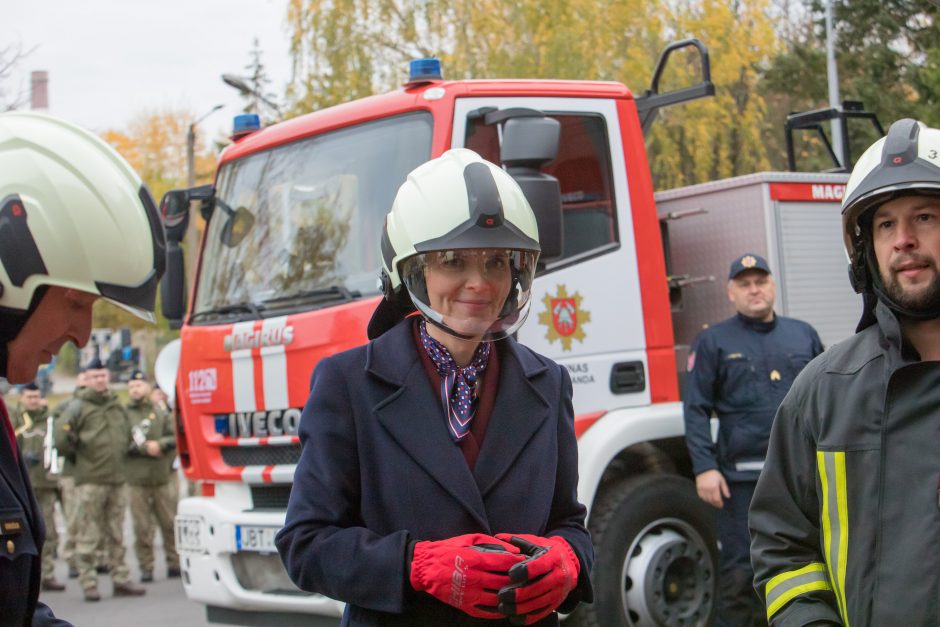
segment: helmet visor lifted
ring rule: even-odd
[[[469,340],[495,341],[512,334],[523,324],[529,311],[532,281],[534,277],[538,253],[533,251],[492,248],[482,249],[457,249],[426,252],[411,256],[401,263],[402,281],[416,307],[431,322],[452,335]]]

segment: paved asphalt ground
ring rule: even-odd
[[[66,582],[67,588],[65,592],[42,592],[40,599],[52,608],[57,616],[70,622],[77,627],[184,627],[208,625],[204,607],[187,599],[180,579],[167,579],[161,540],[157,531],[155,582],[148,584],[140,584],[148,590],[146,596],[129,598],[113,598],[110,575],[99,575],[99,589],[103,600],[93,603],[84,601],[77,579],[67,579],[68,567],[62,559],[57,560],[56,573],[60,582]],[[124,530],[128,564],[133,582],[139,582],[139,570],[132,546],[133,538],[129,516],[126,516]],[[63,521],[57,516],[58,529],[63,529]]]

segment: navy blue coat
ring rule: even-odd
[[[687,442],[695,475],[717,467],[731,481],[756,481],[763,465],[774,415],[799,372],[824,349],[813,326],[798,320],[777,315],[769,324],[738,314],[702,331],[693,342],[684,389],[684,414]],[[719,421],[718,443],[712,442],[710,420],[713,410]]]
[[[45,536],[45,529],[41,513],[34,496],[22,455],[15,455],[3,421],[7,420],[5,405],[0,412],[0,624],[7,626],[32,626],[70,627],[69,623],[56,618],[48,607],[38,601],[41,573],[40,559]]]
[[[275,541],[290,578],[302,589],[348,602],[343,625],[499,625],[500,621],[474,619],[424,593],[414,593],[408,581],[407,551],[411,541],[438,540],[474,532],[493,534],[505,532],[565,537],[581,562],[579,582],[561,609],[569,612],[580,601],[592,601],[590,574],[594,551],[584,523],[585,509],[577,500],[577,446],[573,426],[570,380],[564,368],[509,339],[499,341],[500,377],[496,401],[474,472],[448,434],[440,401],[429,380],[413,340],[411,320],[406,320],[369,344],[325,359],[317,366],[299,430],[303,448],[296,470],[285,523]],[[539,624],[557,624],[556,614]]]

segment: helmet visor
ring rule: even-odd
[[[498,340],[516,331],[524,322],[529,310],[531,290],[538,254],[534,251],[503,249],[454,249],[419,253],[403,261],[400,268],[403,282],[414,304],[426,319],[454,336],[469,340],[486,341]]]

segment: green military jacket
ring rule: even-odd
[[[67,410],[73,405],[78,406],[81,401],[79,397],[80,393],[87,388],[84,386],[75,387],[72,397],[61,402],[52,412],[57,431],[60,427],[61,423],[60,419]],[[74,455],[67,455],[62,451],[59,452],[60,477],[72,477],[74,473],[75,460]]]
[[[121,484],[125,482],[127,452],[131,445],[130,421],[124,408],[113,393],[109,391],[102,393],[87,388],[78,393],[79,402],[70,404],[64,409],[62,417],[55,425],[55,443],[61,455],[74,456],[75,461],[73,474],[77,485],[86,484]]]
[[[50,474],[48,468],[44,465],[45,459],[45,440],[47,429],[48,410],[44,406],[30,413],[18,405],[11,414],[11,420],[19,447],[27,466],[33,488],[54,488],[58,485],[56,475]]]
[[[170,478],[176,446],[173,425],[169,415],[160,408],[153,406],[147,398],[136,401],[131,400],[125,407],[131,425],[132,443],[126,465],[127,470],[126,475],[127,481],[129,485],[152,486],[165,484]],[[143,443],[149,440],[158,441],[162,453],[157,457],[149,456]]]

